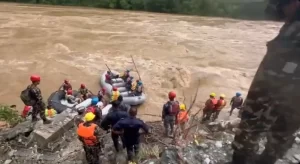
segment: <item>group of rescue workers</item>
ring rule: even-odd
[[[92,93],[83,83],[78,90],[80,97],[75,97],[72,91],[72,86],[68,80],[65,80],[59,90],[64,90],[66,94],[66,99],[72,103],[77,103],[88,98],[91,98],[91,105],[86,109],[82,110],[78,110],[78,116],[75,120],[78,127],[77,132],[79,139],[82,143],[86,154],[86,158],[89,164],[96,164],[100,163],[99,158],[103,142],[101,137],[103,134],[102,129],[110,133],[116,152],[120,152],[119,139],[120,138],[122,142],[122,148],[127,150],[128,161],[133,161],[139,150],[140,136],[139,130],[143,129],[146,134],[149,134],[149,127],[141,120],[136,117],[137,113],[137,109],[129,106],[123,102],[123,98],[117,88],[113,87],[111,96],[108,101],[104,98],[107,94],[105,89],[101,88],[96,97]],[[33,82],[22,92],[21,97],[26,106],[25,114],[23,113],[25,117],[30,110],[32,117],[32,121],[37,121],[37,114],[40,114],[40,118],[44,121],[45,125],[52,122],[45,117],[52,117],[57,113],[49,104],[45,110],[45,104],[42,97],[41,92],[38,86],[40,83],[40,76],[36,75],[32,75],[29,79]],[[162,114],[162,118],[165,129],[165,135],[169,137],[174,136],[174,128],[177,124],[181,132],[183,132],[189,119],[189,114],[186,108],[186,105],[176,100],[176,93],[172,90],[168,95],[169,101],[163,105]],[[211,93],[209,98],[206,102],[203,111],[203,121],[217,119],[220,112],[226,105],[225,95],[221,93],[219,101],[216,98],[216,93]],[[106,81],[111,84],[115,78],[120,78],[130,81],[130,88],[134,96],[135,95],[139,95],[143,88],[141,81],[132,82],[133,78],[129,74],[129,70],[126,70],[122,76],[116,75],[107,70]],[[230,116],[235,108],[240,108],[243,102],[240,92],[235,95],[231,100],[231,107]],[[112,106],[112,107],[106,116],[102,119],[102,110],[109,102]],[[82,114],[84,117],[84,122],[81,118]],[[136,88],[132,89],[134,85]]]

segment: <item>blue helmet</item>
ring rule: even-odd
[[[236,95],[238,97],[240,97],[242,94],[239,92],[237,92]]]
[[[94,97],[93,99],[92,97],[91,104],[92,105],[96,105],[99,101],[98,97]]]
[[[138,85],[142,85],[142,82],[140,81],[137,82]]]

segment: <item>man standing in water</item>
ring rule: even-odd
[[[300,112],[299,108],[300,86],[300,11],[298,0],[279,0],[276,7],[278,15],[286,19],[284,26],[281,29],[277,37],[267,44],[268,51],[261,64],[258,70],[250,88],[241,113],[241,122],[239,126],[240,130],[236,135],[232,144],[234,151],[232,164],[274,164],[280,158],[282,158],[287,151],[292,145],[294,141],[294,133],[300,128]],[[257,153],[259,140],[262,132],[267,132],[267,141],[264,152],[257,158],[255,158],[256,151]]]

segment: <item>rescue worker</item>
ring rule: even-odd
[[[215,106],[214,112],[213,115],[213,121],[214,121],[218,118],[219,114],[224,107],[225,107],[227,102],[225,100],[225,95],[223,94],[221,94],[219,100],[218,100],[216,105]]]
[[[84,117],[85,121],[85,122],[79,124],[78,127],[77,132],[79,140],[83,143],[83,147],[86,154],[86,159],[88,163],[89,164],[100,164],[99,157],[99,153],[101,152],[101,148],[100,141],[101,143],[100,134],[100,128],[96,125],[98,124],[93,123],[95,116],[93,113],[89,112],[90,113],[86,113]]]
[[[120,96],[120,92],[119,92],[117,87],[113,87],[112,89],[111,102],[118,100],[119,96]]]
[[[81,84],[79,89],[78,90],[81,95],[82,100],[86,100],[91,94],[92,96],[92,92],[88,89],[87,89],[85,84]]]
[[[231,104],[230,116],[232,115],[233,111],[233,110],[237,108],[237,109],[241,109],[243,102],[243,98],[241,97],[241,93],[237,92],[236,95],[237,96],[235,96],[231,99],[230,106]]]
[[[102,117],[102,111],[98,105],[97,107],[97,105],[99,101],[98,97],[93,97],[91,101],[91,105],[86,109],[87,114],[89,112],[93,112],[91,113],[95,114],[95,119],[92,121],[98,125],[100,125],[100,124]]]
[[[118,77],[122,78],[125,82],[128,78],[129,76],[130,78],[130,70],[128,69],[124,71],[125,72]]]
[[[38,87],[39,84],[41,79],[39,75],[31,75],[30,79],[32,83],[32,84],[27,87],[28,90],[29,88],[29,94],[30,98],[33,102],[32,109],[32,122],[38,121],[37,116],[39,114],[41,119],[42,119],[44,124],[49,124],[52,122],[46,118],[45,113],[45,103],[43,102],[43,98],[41,92],[41,91]]]
[[[129,91],[131,91],[132,83],[133,85],[133,77],[131,76],[129,77],[128,77],[126,81],[125,88]]]
[[[51,118],[55,117],[56,113],[57,114],[56,110],[54,110],[50,104],[49,106],[48,104],[47,109],[45,109],[45,115],[47,118]]]
[[[106,96],[106,92],[105,88],[101,88],[98,92],[97,96],[98,96],[99,101],[102,101],[103,103],[104,99],[105,94]]]
[[[106,116],[101,123],[101,128],[107,131],[111,128],[120,120],[128,117],[128,113],[123,111],[119,110],[119,103],[116,103],[119,101],[116,101],[112,102],[112,108],[111,108],[109,113]],[[111,137],[113,141],[116,152],[119,152],[119,143],[118,141],[120,136],[118,134],[112,133],[111,132]],[[123,137],[121,137],[123,143]],[[123,149],[125,145],[123,144]]]
[[[105,74],[105,82],[111,84],[114,82],[112,80],[119,77],[119,75],[116,75],[110,71],[106,71],[108,72]]]
[[[278,34],[274,39],[267,43],[267,53],[264,57],[253,80],[242,108],[241,113],[241,121],[239,127],[240,131],[236,134],[232,145],[234,150],[232,164],[244,164],[248,163],[263,164],[274,164],[276,161],[284,156],[288,149],[292,147],[295,137],[293,134],[300,128],[300,112],[299,108],[300,104],[299,98],[300,82],[299,84],[300,70],[300,62],[299,58],[300,48],[300,30],[299,26],[300,22],[300,5],[298,0],[278,0],[276,8],[278,15],[285,19],[285,23]],[[260,138],[263,134],[267,134],[267,142],[264,151],[259,156],[255,156],[258,150]]]
[[[139,130],[142,129],[144,130],[146,134],[149,134],[149,129],[147,125],[141,120],[136,118],[137,113],[137,109],[135,108],[131,108],[129,111],[129,117],[123,119],[119,121],[112,127],[113,133],[120,135],[123,134],[124,139],[124,143],[127,151],[127,157],[129,162],[133,161],[133,157],[138,155],[139,150],[140,138],[139,140],[140,135]]]
[[[165,131],[165,135],[170,137],[173,136],[174,128],[174,126],[177,121],[177,116],[179,112],[179,102],[175,100],[176,96],[176,93],[173,91],[172,91],[168,93],[169,101],[165,104],[164,104],[162,112],[162,120],[164,124]]]
[[[138,80],[137,82],[137,86],[134,93],[136,97],[137,96],[141,96],[143,92],[144,86],[143,88],[143,84],[141,80]]]
[[[70,80],[65,79],[63,84],[62,84],[58,90],[59,90],[63,89],[66,93],[68,90],[72,90],[72,86],[69,81]]]
[[[80,98],[75,98],[77,97],[73,96],[73,91],[72,90],[68,90],[66,94],[66,98],[68,102],[72,104],[76,104],[80,103]]]
[[[216,94],[215,93],[212,93],[209,95],[209,99],[206,101],[205,106],[203,110],[203,114],[202,118],[203,117],[202,121],[204,122],[205,121],[210,120],[212,113],[214,112],[215,106],[217,103],[217,99],[215,98]]]
[[[119,106],[119,110],[123,111],[128,112],[131,107],[130,105],[124,103],[123,100],[123,96],[120,95],[118,99],[118,102],[117,103],[121,104]]]
[[[186,109],[186,105],[182,103],[180,105],[180,110],[177,117],[177,122],[180,128],[181,132],[184,132],[186,124],[187,123],[189,119],[188,112]]]

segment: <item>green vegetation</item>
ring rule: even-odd
[[[10,106],[0,105],[0,121],[4,121],[8,123],[10,127],[11,126],[14,126],[19,123],[23,121],[23,120],[19,114],[18,115],[18,111],[14,110],[15,109],[8,107]]]
[[[207,16],[214,16],[227,17],[249,19],[264,19],[264,10],[267,4],[262,0],[260,2],[254,1],[255,2],[240,1],[208,0],[5,0],[10,2],[33,3],[39,4],[58,5],[85,6],[94,7],[114,9],[135,10],[148,11],[155,12],[172,13],[185,14]]]

